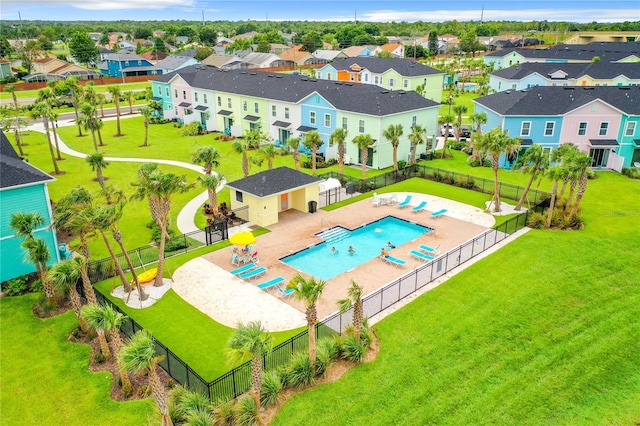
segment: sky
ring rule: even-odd
[[[359,0],[329,1],[315,0],[281,1],[229,0],[205,1],[201,0],[0,0],[0,16],[2,20],[36,20],[97,20],[101,21],[124,20],[144,21],[149,20],[201,20],[203,15],[205,20],[227,20],[231,21],[262,20],[354,21],[354,17],[359,21],[387,22],[392,21],[415,21],[440,22],[456,19],[460,21],[479,20],[484,6],[483,20],[505,20],[524,21],[537,20],[583,22],[615,22],[640,20],[640,0],[592,1],[569,0],[549,1],[516,0],[496,1],[463,1],[457,0],[441,1],[425,0],[403,1]]]

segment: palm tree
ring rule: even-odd
[[[314,130],[309,132],[305,134],[304,138],[303,143],[305,147],[311,150],[312,154],[311,158],[312,174],[314,176],[316,176],[316,156],[318,148],[323,145],[324,142],[318,132]]]
[[[15,91],[17,87],[13,84],[5,85],[4,92],[9,93],[11,94],[13,102],[14,108],[16,111],[19,110],[19,106],[17,98]]]
[[[417,146],[426,142],[425,134],[425,130],[421,125],[417,124],[411,127],[411,133],[408,138],[412,146],[411,164],[416,164],[416,158]]]
[[[475,113],[470,116],[470,118],[476,131],[476,133],[481,134],[481,127],[482,125],[487,123],[487,115],[484,111],[480,113]]]
[[[354,327],[356,339],[359,341],[361,331],[363,327],[364,320],[362,296],[363,288],[352,279],[351,282],[351,286],[347,291],[348,298],[338,301],[338,306],[341,313],[344,313],[353,307],[353,313],[352,322]]]
[[[441,158],[445,158],[446,151],[449,134],[451,128],[451,124],[454,120],[455,118],[452,114],[448,114],[446,115],[440,116],[438,119],[438,124],[445,126],[444,143]]]
[[[219,173],[210,175],[200,176],[197,178],[200,183],[202,187],[206,189],[208,193],[209,203],[214,212],[214,215],[218,213],[218,205],[217,190],[218,188],[224,180],[224,176]]]
[[[551,154],[551,161],[556,164],[561,165],[565,165],[569,163],[573,157],[579,153],[579,151],[576,145],[572,143],[561,143]],[[569,169],[562,177],[563,183],[560,191],[558,195],[560,199],[564,196],[567,184],[571,181],[572,183],[578,179]]]
[[[52,266],[48,273],[48,277],[56,289],[66,291],[68,288],[71,303],[74,311],[78,319],[79,325],[82,330],[86,333],[87,327],[81,312],[82,304],[81,299],[76,286],[81,277],[82,262],[84,262],[84,257],[76,257],[70,259],[64,260]]]
[[[299,148],[300,140],[302,140],[298,137],[292,137],[294,138],[289,138],[286,143],[288,147],[292,153],[293,158],[295,167],[295,169],[299,171],[300,169],[300,154],[298,150]]]
[[[1,121],[0,126],[5,129],[12,128],[14,132],[14,138],[19,151],[20,156],[24,158],[25,154],[23,149],[23,145],[21,135],[21,129],[29,125],[29,121],[25,118],[21,114],[20,110],[14,110],[2,108],[0,111],[1,116],[0,121]]]
[[[495,128],[489,132],[481,135],[475,135],[471,143],[473,150],[472,159],[476,159],[482,163],[487,156],[492,160],[492,167],[494,174],[494,193],[492,199],[495,204],[494,212],[501,212],[499,192],[499,162],[500,156],[504,154],[511,155],[517,152],[521,147],[519,138],[510,138],[507,131],[503,131],[499,128]]]
[[[553,182],[550,203],[545,224],[545,228],[549,228],[551,225],[558,189],[558,182],[563,176],[566,172],[566,168],[562,166],[554,166],[549,168],[547,175]]]
[[[239,323],[228,343],[230,361],[235,364],[251,358],[251,393],[258,410],[260,409],[260,392],[262,385],[262,377],[263,373],[262,364],[262,358],[271,349],[273,342],[273,336],[264,329],[259,321],[252,321],[246,324]]]
[[[366,170],[368,158],[368,148],[375,142],[369,134],[362,134],[357,136],[352,140],[358,147],[360,151],[361,155],[361,161],[362,179],[366,179]]]
[[[466,113],[468,110],[467,106],[463,105],[453,105],[453,110],[457,117],[457,128],[455,134],[456,143],[460,141],[460,136],[462,121],[462,115]]]
[[[79,77],[71,77],[65,80],[64,84],[68,90],[74,109],[76,122],[78,126],[78,136],[83,137],[81,124],[79,120],[79,108],[80,98],[83,91],[83,87],[79,83]]]
[[[39,90],[37,100],[45,103],[48,107],[46,114],[48,119],[51,124],[51,130],[54,136],[54,140],[57,156],[57,160],[61,161],[62,159],[60,151],[57,133],[55,124],[58,118],[58,114],[53,111],[53,107],[57,102],[57,98],[54,91],[51,87],[49,87]],[[53,81],[48,83],[54,83]]]
[[[345,143],[348,133],[346,129],[339,127],[334,130],[331,134],[329,140],[329,145],[337,144],[338,159],[339,167],[339,174],[342,175],[344,166],[345,147]]]
[[[120,333],[120,328],[125,316],[109,305],[87,304],[82,309],[82,315],[91,329],[100,330],[104,333],[108,333],[110,338],[111,350],[116,360],[117,365],[122,386],[122,393],[126,396],[130,394],[132,390],[132,385],[126,368],[122,360],[118,356],[123,346],[123,342]]]
[[[25,240],[33,240],[34,238],[33,232],[38,227],[42,226],[45,222],[43,217],[38,212],[30,213],[25,213],[20,212],[16,213],[11,213],[10,226],[16,233],[16,237],[24,237]]]
[[[312,367],[316,362],[316,344],[315,325],[317,321],[317,304],[327,283],[322,280],[317,280],[312,277],[308,279],[298,273],[290,282],[287,288],[294,290],[294,296],[299,300],[303,300],[306,306],[305,313],[308,327],[309,345],[309,357]]]
[[[123,97],[125,101],[127,101],[130,110],[129,114],[133,114],[133,104],[134,104],[136,100],[135,95],[133,91],[127,91],[123,93]]]
[[[273,162],[278,152],[274,145],[269,144],[259,148],[258,152],[261,161],[267,161],[268,170],[271,170],[273,167]]]
[[[25,259],[35,265],[38,276],[42,284],[46,296],[49,301],[53,301],[55,296],[55,290],[53,285],[48,278],[48,272],[47,263],[50,258],[50,251],[44,239],[38,238],[33,239],[26,239],[21,245],[22,247],[27,249]]]
[[[138,181],[131,183],[136,189],[136,191],[131,198],[141,200],[148,198],[152,210],[152,214],[156,219],[161,231],[161,234],[158,257],[157,275],[155,279],[154,286],[163,286],[163,275],[164,253],[167,233],[168,217],[171,207],[171,199],[175,194],[184,193],[193,187],[193,184],[187,184],[185,176],[179,176],[172,173],[165,173],[156,168],[152,172],[145,176],[144,166],[140,169]]]
[[[87,163],[89,164],[92,170],[96,172],[98,182],[103,191],[105,187],[105,179],[102,172],[109,164],[105,159],[103,154],[99,152],[95,152],[90,154],[85,158]]]
[[[132,373],[147,373],[149,380],[149,386],[153,397],[161,413],[163,426],[172,426],[173,424],[169,414],[168,401],[168,395],[157,374],[156,368],[162,357],[156,355],[155,347],[152,336],[145,330],[140,330],[133,335],[129,341],[122,348],[118,356],[126,370]]]
[[[117,274],[120,278],[126,292],[131,292],[131,284],[127,278],[122,268],[119,260],[112,247],[111,243],[108,238],[106,233],[111,229],[113,219],[114,221],[113,205],[96,203],[95,199],[90,211],[92,228],[96,230],[101,235],[115,267]]]
[[[147,147],[148,145],[148,133],[150,121],[151,116],[152,118],[153,112],[154,110],[148,106],[145,106],[139,110],[140,113],[144,118],[145,133],[143,147]]]
[[[54,170],[53,174],[60,174],[60,171],[57,162],[51,138],[49,131],[49,106],[45,102],[39,101],[34,106],[30,114],[33,119],[41,118],[44,126],[45,133],[47,137],[51,158],[54,166]]]
[[[250,131],[245,131],[244,137],[241,139],[237,139],[232,143],[232,147],[235,152],[242,155],[242,167],[243,173],[245,178],[249,176],[249,167],[248,152],[251,148],[252,140]]]
[[[218,150],[212,146],[204,146],[193,153],[191,159],[192,163],[204,166],[203,167],[203,170],[206,175],[211,175],[214,167],[220,167],[220,160],[221,156]]]
[[[116,109],[117,133],[114,136],[118,137],[123,136],[121,132],[120,119],[120,101],[121,91],[119,86],[115,85],[108,87],[108,91],[111,95]]]
[[[523,193],[515,208],[516,211],[520,211],[524,202],[533,183],[539,176],[541,177],[544,172],[549,166],[549,156],[539,144],[532,144],[518,160],[516,167],[519,167],[523,173],[531,175]]]
[[[99,126],[98,121],[95,115],[95,107],[88,103],[84,103],[81,108],[82,115],[79,120],[79,122],[85,130],[90,131],[92,136],[95,151],[98,152],[98,145],[96,137],[96,132]]]
[[[588,180],[588,171],[591,164],[591,158],[587,154],[581,153],[572,158],[573,167],[579,172],[579,188],[577,193],[575,202],[572,207],[570,214],[570,217],[575,215],[579,208],[582,199],[587,188]]]
[[[383,137],[391,142],[393,149],[393,157],[394,171],[398,171],[397,151],[399,144],[400,138],[403,134],[403,127],[399,123],[395,125],[389,125],[387,129],[383,131]]]
[[[104,113],[104,105],[106,102],[106,97],[105,95],[101,93],[97,93],[96,96],[96,103],[98,107],[99,105],[100,111],[100,117],[104,119],[105,114]]]

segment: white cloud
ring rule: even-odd
[[[157,10],[172,7],[187,7],[195,5],[195,0],[110,0],[108,1],[96,0],[8,0],[2,0],[6,3],[27,4],[39,4],[51,6],[72,6],[80,9],[93,10],[111,10],[152,9]]]

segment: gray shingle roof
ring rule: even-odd
[[[5,189],[17,186],[41,182],[54,181],[54,178],[31,165],[20,158],[4,133],[0,129],[0,189]]]
[[[561,44],[545,49],[532,49],[510,48],[490,53],[485,56],[490,57],[503,57],[515,51],[516,52],[526,58],[539,59],[547,58],[552,59],[564,59],[590,61],[596,56],[600,57],[601,61],[606,61],[608,62],[617,61],[632,55],[640,56],[640,42],[628,42],[624,43],[612,42],[601,42],[584,45],[567,45]]]
[[[228,187],[259,197],[265,197],[285,192],[321,181],[322,179],[303,173],[287,167],[281,167],[270,170],[267,170],[248,177],[227,184]]]
[[[177,68],[186,62],[192,60],[192,57],[180,56],[169,56],[156,63],[156,67],[164,69],[173,70]]]
[[[479,98],[473,101],[501,115],[510,116],[560,115],[599,99],[618,109],[630,115],[640,115],[640,86],[614,87],[616,86],[579,87],[541,86],[519,91],[505,91]]]
[[[372,57],[349,57],[351,58],[337,59],[329,64],[338,70],[348,70],[351,66],[355,64],[372,72],[373,73],[380,74],[391,69],[395,70],[400,75],[409,77],[425,75],[444,74],[440,71],[409,59],[388,59]]]
[[[382,116],[437,106],[439,104],[421,96],[414,91],[390,91],[374,85],[312,79],[305,76],[252,71],[231,70],[227,71],[218,70],[212,67],[200,65],[187,67],[158,77],[153,81],[167,83],[176,75],[180,75],[191,87],[294,103],[299,101],[316,92],[339,110],[355,112],[376,116]]]
[[[493,72],[492,75],[507,79],[522,79],[534,73],[547,77],[552,73],[558,71],[562,71],[567,74],[567,78],[572,79],[587,75],[594,78],[605,79],[614,78],[623,75],[632,79],[640,79],[640,66],[635,63],[613,63],[609,62],[581,63],[549,63],[528,62]]]

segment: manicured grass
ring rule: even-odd
[[[152,399],[123,402],[112,401],[109,394],[113,377],[107,372],[93,373],[87,371],[92,350],[86,345],[72,343],[67,340],[68,335],[77,324],[77,320],[72,311],[51,319],[41,320],[34,317],[31,308],[37,298],[34,294],[24,296],[0,299],[0,322],[2,326],[0,337],[0,357],[2,361],[0,380],[2,387],[0,394],[0,423],[7,425],[40,425],[44,426],[73,425],[103,425],[112,424],[138,426],[149,422],[157,424],[159,420],[154,413],[155,404]]]
[[[470,121],[464,117],[473,114],[474,109],[474,105],[472,100],[478,98],[478,94],[471,92],[465,92],[460,94],[460,96],[454,98],[454,105],[463,105],[467,106],[468,111],[463,116],[463,123],[470,123]],[[439,114],[440,116],[449,114],[449,105],[445,103],[447,102],[450,91],[444,90],[442,95],[443,97],[442,101],[443,105],[439,109]],[[453,105],[450,113],[455,116],[457,114],[453,111]]]
[[[137,82],[139,83],[134,83],[118,84],[122,92],[130,91],[135,90],[143,90],[151,86],[151,82]],[[26,91],[16,90],[15,92],[17,99],[26,98],[36,98],[38,95],[39,89],[37,90],[24,90]],[[96,93],[108,93],[108,87],[111,85],[94,85]],[[6,92],[2,91],[0,94],[0,99],[5,100],[12,99],[11,93]]]
[[[532,231],[385,319],[375,327],[381,342],[381,351],[375,361],[352,370],[336,383],[305,392],[289,400],[272,424],[300,424],[312,416],[316,425],[353,424],[636,424],[640,416],[640,362],[636,354],[640,351],[640,268],[640,229],[637,225],[639,184],[615,173],[599,173],[599,179],[590,182],[583,204],[586,229],[582,231]]]
[[[195,370],[205,380],[210,381],[227,372],[233,366],[227,363],[226,344],[232,333],[233,329],[218,323],[185,301],[172,290],[168,292],[153,306],[141,310],[127,307],[121,300],[110,295],[111,290],[116,286],[120,285],[120,280],[116,277],[96,284],[98,289],[143,327],[148,330],[161,342],[168,347],[179,357]],[[201,256],[216,249],[229,247],[228,240],[220,243],[179,256],[167,260],[167,266],[170,271],[174,271],[181,265],[190,260]],[[276,345],[299,333],[303,328],[273,333]],[[261,231],[254,234],[260,235]]]

